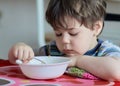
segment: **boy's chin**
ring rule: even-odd
[[[82,56],[79,54],[67,54],[64,56],[69,57]]]
[[[67,54],[65,55],[69,57],[78,56],[76,54]]]

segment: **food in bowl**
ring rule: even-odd
[[[67,67],[70,62],[70,59],[65,57],[50,56],[38,56],[33,58],[37,58],[35,59],[33,59],[31,60],[27,63],[21,63],[19,64],[20,68],[24,75],[28,77],[28,78],[37,79],[51,79],[59,77],[64,74],[65,71]],[[38,61],[41,60],[45,62],[46,63],[42,63],[41,61]],[[40,59],[38,60],[36,60],[36,59]]]

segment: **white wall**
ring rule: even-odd
[[[105,21],[105,26],[103,31],[101,35],[100,34],[100,38],[104,39],[102,40],[107,40],[107,39],[120,46],[120,35],[119,37],[120,33],[120,21],[116,22],[118,21]],[[119,10],[120,6],[120,1],[109,0],[111,1],[107,2],[107,12],[110,13],[120,14],[120,8]]]
[[[120,0],[118,1],[113,0],[109,0],[108,2],[107,0],[107,12],[112,13],[116,13],[120,14],[120,8],[119,10],[120,6]]]
[[[101,35],[100,34],[100,38],[104,40],[108,40],[114,43],[119,46],[120,46],[120,35],[119,37],[120,33],[120,22],[110,21],[108,22],[107,20],[105,23],[105,26]]]
[[[0,21],[0,58],[8,59],[7,58],[7,56],[9,48],[14,44],[18,42],[24,42],[28,44],[34,48],[38,48],[38,36],[37,19],[37,13],[36,4],[36,0],[0,0],[0,10],[2,13],[2,17]]]

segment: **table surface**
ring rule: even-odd
[[[10,64],[8,60],[0,60],[0,86],[120,86],[120,82],[110,82],[102,80],[95,80],[83,79],[75,77],[70,76],[65,74],[60,77],[56,78],[57,79],[41,80],[37,80],[28,78],[24,76],[20,69],[18,65],[14,65]]]

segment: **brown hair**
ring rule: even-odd
[[[98,20],[100,20],[104,21],[105,16],[106,12],[106,2],[103,0],[50,0],[46,13],[46,19],[49,24],[50,22],[50,24],[55,30],[55,27],[61,26],[62,27],[64,26],[62,25],[63,23],[66,24],[65,20],[64,20],[65,18],[63,17],[69,16],[74,18],[78,20],[81,24],[82,25],[83,23],[86,27],[91,26],[93,26],[94,22]]]

